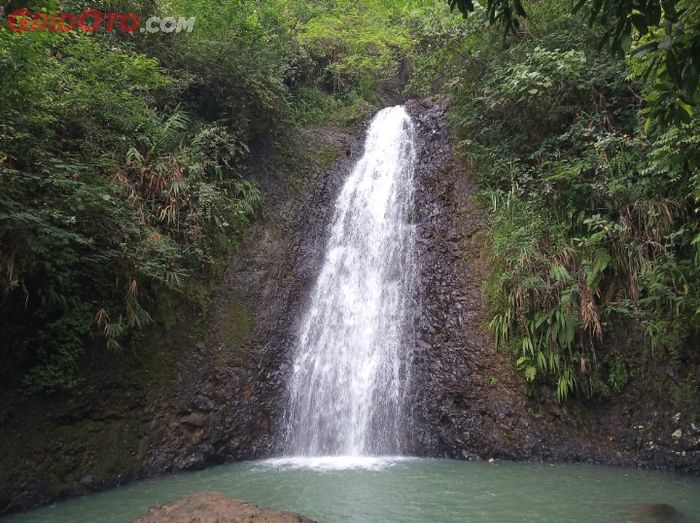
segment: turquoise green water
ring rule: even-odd
[[[615,522],[635,521],[630,508],[637,503],[668,503],[684,514],[688,522],[700,522],[700,480],[695,478],[626,469],[571,465],[540,465],[505,463],[493,464],[444,460],[377,458],[316,458],[237,463],[133,484],[105,492],[68,501],[23,514],[8,517],[4,522],[126,522],[144,513],[149,506],[197,492],[216,490],[233,497],[254,502],[263,506],[298,512],[322,522]]]

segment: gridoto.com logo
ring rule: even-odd
[[[195,17],[165,17],[151,16],[142,23],[141,17],[135,13],[104,12],[94,9],[86,9],[79,13],[60,12],[56,13],[34,12],[28,9],[18,9],[9,13],[7,17],[7,26],[10,31],[17,32],[49,32],[62,33],[77,30],[88,32],[95,32],[101,30],[110,33],[114,31],[119,31],[127,33],[155,33],[159,32],[170,33],[192,32],[195,22]]]

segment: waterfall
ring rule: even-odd
[[[306,456],[362,456],[401,453],[402,398],[408,378],[408,365],[403,360],[410,325],[408,314],[416,271],[414,257],[415,227],[408,220],[413,197],[413,174],[415,157],[413,124],[402,105],[381,110],[373,119],[368,129],[363,153],[338,196],[323,264],[301,324],[295,349],[292,374],[288,383],[289,403],[287,426],[288,453]]]

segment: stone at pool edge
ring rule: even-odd
[[[630,511],[632,519],[635,523],[667,523],[680,522],[684,521],[683,514],[670,505],[663,503],[640,503],[632,506]]]
[[[145,515],[136,519],[131,523],[248,523],[252,521],[259,523],[315,523],[314,521],[303,516],[292,513],[263,508],[253,504],[230,498],[218,492],[206,492],[192,495],[162,505],[151,507]]]

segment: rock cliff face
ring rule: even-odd
[[[525,407],[525,389],[503,354],[497,353],[486,329],[487,320],[482,298],[483,283],[487,273],[483,214],[474,200],[476,189],[468,176],[452,156],[452,141],[445,117],[446,103],[413,101],[407,104],[417,129],[416,216],[418,227],[418,258],[421,267],[417,327],[417,344],[412,359],[412,371],[414,416],[415,452],[420,454],[468,458],[480,456],[515,457],[523,442],[512,440],[512,432],[527,429],[527,420],[522,417]]]
[[[272,454],[279,443],[280,421],[283,415],[285,376],[289,367],[287,355],[295,340],[298,319],[320,268],[328,224],[337,192],[360,152],[362,133],[342,133],[335,130],[325,130],[321,143],[332,147],[341,157],[329,167],[319,172],[304,172],[301,181],[305,186],[291,195],[290,179],[281,177],[273,157],[258,164],[252,173],[267,195],[265,217],[248,232],[246,243],[231,263],[215,301],[208,336],[196,345],[195,351],[182,360],[177,373],[176,399],[164,424],[161,420],[150,435],[146,463],[154,470],[181,470],[229,460],[248,459]],[[240,315],[247,317],[245,330],[240,328]],[[320,143],[311,138],[310,144]]]
[[[562,406],[556,400],[554,391],[544,387],[529,392],[505,353],[497,351],[487,330],[488,319],[482,296],[484,282],[489,273],[489,253],[483,212],[473,199],[477,191],[463,162],[456,162],[452,155],[453,141],[444,117],[446,106],[443,102],[410,101],[407,105],[417,126],[418,148],[416,217],[419,229],[418,255],[421,265],[420,307],[417,316],[417,343],[412,355],[413,397],[413,451],[418,454],[464,458],[497,458],[588,462],[650,467],[700,473],[700,407],[697,392],[697,376],[680,380],[681,370],[675,365],[649,362],[644,377],[633,381],[621,395],[605,402],[572,401]],[[605,341],[623,351],[643,341],[625,326],[615,329]]]

